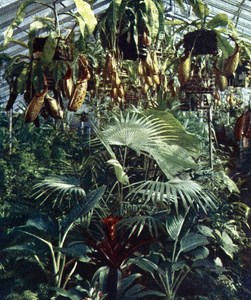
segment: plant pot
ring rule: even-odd
[[[55,60],[59,60],[72,61],[73,59],[73,51],[71,43],[67,39],[59,38],[58,37],[54,56],[53,59]],[[46,42],[47,41],[47,37],[35,37],[33,43],[33,59],[40,59]]]
[[[187,33],[184,37],[183,42],[184,47],[186,52],[191,52],[192,50],[192,54],[193,56],[200,55],[208,55],[206,54],[216,55],[218,50],[216,32],[213,30],[200,29],[192,32]]]
[[[138,58],[138,51],[137,46],[129,33],[130,32],[127,32],[125,33],[119,37],[118,42],[119,49],[121,53],[124,60],[129,60],[136,61]]]

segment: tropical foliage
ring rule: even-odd
[[[3,111],[0,125],[0,212],[1,216],[0,247],[0,291],[5,299],[67,299],[118,300],[141,299],[249,299],[250,292],[242,271],[249,272],[245,264],[250,247],[248,202],[241,192],[244,186],[248,191],[249,174],[245,173],[245,177],[240,176],[239,144],[233,139],[233,127],[240,109],[222,104],[215,116],[215,123],[209,124],[203,111],[181,111],[179,99],[182,92],[177,81],[177,61],[180,51],[175,45],[178,32],[189,31],[190,26],[200,26],[209,14],[202,1],[190,1],[197,19],[190,24],[186,23],[172,24],[175,35],[169,35],[170,25],[164,23],[162,1],[125,1],[112,1],[94,31],[94,35],[85,41],[83,33],[76,42],[79,51],[88,58],[91,77],[85,106],[89,109],[73,114],[67,112],[61,120],[41,117],[39,126],[24,123],[22,110],[11,115],[12,124]],[[131,32],[137,56],[136,60],[125,60],[119,51],[120,37]],[[148,73],[145,62],[146,56],[139,54],[143,45],[153,60],[157,50],[162,47],[162,53],[157,57],[158,72],[143,74],[139,72],[142,65]],[[227,133],[224,139],[217,138],[216,125],[223,124],[228,117]],[[121,86],[132,93],[135,98],[129,98],[122,95],[115,97],[113,92]],[[87,128],[73,126],[72,117],[80,118]],[[149,85],[144,93],[141,84],[147,78]],[[83,20],[80,13],[77,23],[83,29]],[[82,11],[81,1],[75,1],[77,8]],[[213,156],[213,165],[209,163],[209,151]],[[152,85],[149,78],[157,80]]]

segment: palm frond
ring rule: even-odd
[[[153,144],[157,144],[159,142],[165,142],[165,136],[161,135],[165,133],[164,122],[158,119],[153,119],[149,116],[150,117],[141,116],[136,113],[129,113],[124,117],[121,112],[120,117],[114,117],[114,123],[107,126],[102,132],[103,135],[110,145],[127,146],[139,153],[142,149],[147,148]]]
[[[52,197],[54,197],[53,203],[59,202],[60,205],[61,203],[66,196],[69,197],[75,197],[75,199],[79,199],[84,197],[86,194],[85,190],[80,186],[80,180],[74,177],[58,176],[54,176],[52,177],[48,177],[43,180],[34,186],[33,190],[35,191],[32,196],[36,199],[40,198],[44,198],[43,199],[42,203],[48,199]]]
[[[208,194],[208,192],[204,191],[200,184],[194,181],[189,179],[183,180],[178,178],[174,178],[166,182],[152,181],[144,181],[144,182],[131,185],[132,189],[129,195],[135,197],[140,194],[144,201],[144,205],[152,204],[156,207],[163,206],[167,208],[165,209],[170,209],[170,205],[174,203],[177,213],[181,203],[185,209],[197,205],[205,211],[209,208],[216,208],[216,200],[213,196]]]
[[[148,109],[145,114],[152,116],[153,118],[157,118],[161,120],[165,123],[165,133],[167,137],[168,141],[168,142],[181,147],[187,150],[190,154],[195,155],[197,155],[200,150],[200,140],[198,136],[198,130],[193,132],[189,130],[185,130],[187,129],[182,124],[173,114],[166,111],[161,111],[154,109]],[[183,117],[182,121],[183,119],[184,121],[184,115]]]
[[[115,155],[111,148],[112,145],[127,147],[135,151],[139,154],[142,153],[151,156],[157,163],[160,168],[167,178],[171,178],[179,172],[187,168],[195,168],[196,165],[186,149],[178,145],[180,129],[177,125],[177,121],[170,125],[166,121],[150,116],[143,116],[135,112],[132,113],[128,112],[125,117],[121,114],[119,117],[115,115],[113,124],[109,124],[102,130],[96,130],[99,137],[111,155]]]
[[[160,224],[161,219],[163,219],[163,215],[166,215],[166,212],[161,212],[163,213],[154,214],[150,216],[136,216],[124,218],[118,223],[118,229],[120,229],[121,228],[124,233],[129,234],[128,239],[132,236],[136,236],[138,237],[142,233],[143,229],[147,229],[151,237],[157,237],[158,235],[158,228]]]

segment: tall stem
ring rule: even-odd
[[[213,148],[212,131],[212,107],[211,104],[208,112],[208,122],[209,138],[209,159],[210,167],[212,170],[213,166]]]
[[[120,187],[120,213],[122,216],[123,212],[123,185],[121,182]],[[126,165],[126,161],[128,148],[126,146],[124,149],[123,161],[123,165],[122,166],[124,171]]]
[[[58,34],[59,36],[60,34],[60,29],[58,16],[57,11],[56,4],[57,0],[54,0],[53,3],[53,10],[55,22],[54,25],[55,23],[55,30]]]
[[[13,111],[12,108],[9,112],[9,154],[12,154],[12,150],[13,144],[12,145],[13,139]]]

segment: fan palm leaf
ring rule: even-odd
[[[216,199],[202,188],[201,185],[194,181],[189,179],[183,180],[178,178],[174,178],[166,182],[153,181],[149,180],[131,185],[132,189],[129,195],[135,197],[140,194],[144,201],[144,205],[149,205],[151,202],[154,206],[158,207],[163,204],[166,208],[170,208],[170,205],[173,203],[178,214],[179,205],[181,205],[181,203],[186,210],[191,206],[197,205],[205,211],[209,208],[216,208]]]
[[[149,115],[155,118],[157,118],[165,122],[165,133],[167,137],[169,143],[182,147],[188,151],[191,155],[198,155],[198,153],[200,149],[200,139],[197,135],[199,131],[191,131],[190,128],[186,129],[182,123],[172,114],[168,112],[151,109],[146,110],[146,115],[149,116]],[[184,121],[184,115],[182,120]],[[198,119],[197,122],[198,124]]]
[[[178,144],[180,129],[179,130],[175,121],[171,120],[171,124],[166,121],[150,116],[143,116],[135,112],[132,113],[128,112],[124,118],[122,112],[119,117],[115,115],[113,124],[109,124],[101,130],[96,130],[101,141],[105,144],[110,146],[114,145],[127,147],[135,151],[139,154],[143,154],[152,157],[157,163],[160,168],[167,178],[171,178],[179,172],[187,168],[195,168],[196,166],[193,159],[187,150],[179,145]]]
[[[45,201],[49,198],[53,196],[54,198],[54,203],[58,202],[61,203],[66,196],[73,197],[77,199],[83,198],[86,194],[85,190],[80,186],[80,180],[74,177],[58,176],[52,176],[44,179],[40,182],[34,186],[34,191],[33,196],[36,198],[34,199],[43,198],[42,204]]]
[[[167,213],[163,212],[162,212],[158,214],[154,214],[150,216],[136,216],[124,218],[118,223],[118,229],[121,228],[124,233],[127,234],[129,239],[133,235],[139,237],[142,232],[143,228],[147,228],[151,237],[157,237],[158,235],[158,229],[161,219]]]

